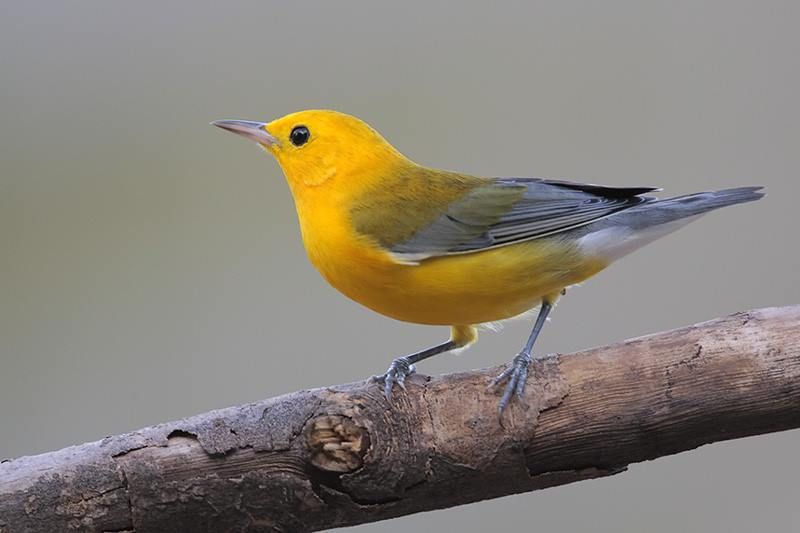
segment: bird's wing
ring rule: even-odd
[[[634,188],[616,188],[536,178],[497,178],[471,190],[448,206],[447,211],[402,242],[392,244],[390,251],[398,260],[413,263],[430,257],[474,252],[490,248],[552,235],[581,226],[652,199],[641,195],[658,189],[646,187]]]

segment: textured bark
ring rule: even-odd
[[[383,397],[379,386],[365,382],[300,392],[247,405],[229,408],[50,453],[0,463],[0,533],[99,531],[112,532],[303,532],[362,523],[618,473],[631,463],[688,450],[715,441],[800,427],[800,306],[744,312],[702,324],[538,362],[529,381],[525,405],[512,404],[500,424],[496,411],[498,392],[486,389],[497,368],[431,378],[419,375],[410,378],[407,393],[397,393],[391,407]]]

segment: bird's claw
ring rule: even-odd
[[[532,359],[530,354],[521,351],[512,361],[510,366],[492,381],[490,388],[494,387],[499,384],[506,381],[508,382],[498,405],[498,412],[501,417],[513,395],[522,401],[525,389],[530,366]]]
[[[400,357],[393,360],[390,365],[385,374],[378,376],[372,376],[371,381],[384,383],[384,395],[390,403],[392,399],[393,388],[396,383],[404,392],[406,390],[405,381],[407,377],[415,372],[415,367],[404,357]]]

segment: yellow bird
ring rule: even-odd
[[[476,325],[511,318],[540,305],[538,316],[523,349],[494,383],[507,383],[498,407],[501,413],[513,395],[522,396],[532,358],[531,349],[551,309],[565,288],[591,277],[622,256],[677,229],[712,209],[762,198],[761,187],[744,187],[659,200],[645,194],[658,190],[650,187],[620,188],[535,178],[488,178],[428,168],[409,160],[366,123],[346,114],[328,110],[309,110],[290,114],[269,123],[224,119],[211,124],[254,140],[277,159],[292,191],[308,258],[330,284],[350,298],[383,315],[411,323],[451,326],[449,341],[394,360],[382,377],[385,394],[390,401],[394,384],[404,388],[404,379],[414,371],[414,364],[433,355],[468,346],[477,340]]]

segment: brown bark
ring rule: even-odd
[[[34,457],[25,457],[0,464],[0,533],[75,531],[157,532],[310,531],[373,521],[618,473],[629,464],[683,451],[715,441],[800,427],[800,306],[745,312],[693,326],[556,358],[537,364],[526,393],[527,406],[512,404],[500,425],[496,411],[498,393],[486,387],[499,368],[436,377],[412,376],[406,394],[398,393],[391,407],[382,396],[379,386],[364,382],[295,393],[247,405],[229,408]]]

